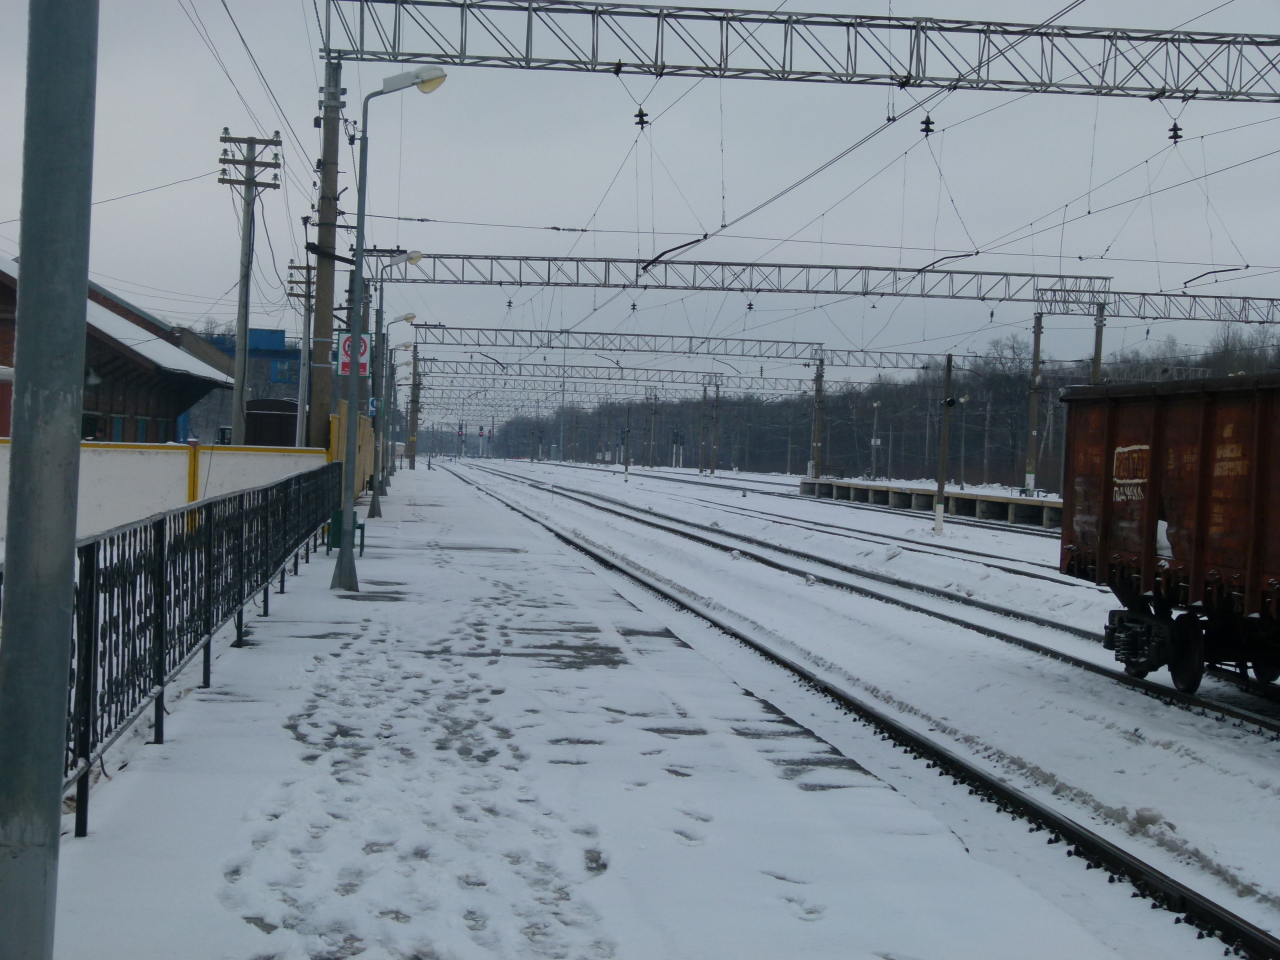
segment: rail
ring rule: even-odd
[[[1076,821],[910,727],[870,703],[734,625],[717,613],[705,609],[649,571],[642,571],[620,557],[606,555],[575,531],[566,530],[455,470],[446,468],[447,472],[493,498],[603,566],[633,580],[665,600],[703,620],[794,675],[798,680],[870,725],[912,757],[981,799],[995,804],[997,811],[1029,822],[1031,832],[1048,832],[1048,844],[1065,843],[1066,854],[1084,860],[1087,868],[1105,869],[1111,881],[1128,881],[1134,888],[1132,894],[1178,915],[1174,920],[1197,930],[1197,938],[1214,937],[1226,946],[1224,955],[1232,953],[1255,960],[1280,960],[1280,939]]]
[[[268,589],[272,577],[320,530],[340,503],[341,462],[335,462],[267,485],[195,503],[106,531],[78,542],[73,653],[69,671],[67,735],[64,790],[76,785],[76,836],[87,834],[89,773],[93,764],[151,705],[155,707],[155,743],[164,742],[164,687],[203,650],[205,656],[203,686],[209,683],[212,636],[235,618],[238,644],[243,640],[243,606],[258,589]]]

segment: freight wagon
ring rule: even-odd
[[[1109,613],[1104,642],[1129,674],[1140,677],[1167,665],[1178,690],[1195,692],[1207,663],[1252,672],[1259,682],[1273,682],[1280,671],[1280,375],[1238,376],[1221,379],[1153,384],[1079,386],[1066,389],[1061,397],[1068,406],[1061,555],[1061,571],[1111,588],[1122,608]]]

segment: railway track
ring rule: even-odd
[[[1102,635],[1087,629],[969,597],[964,594],[907,581],[897,577],[654,511],[637,508],[611,497],[552,485],[488,466],[474,468],[511,482],[545,489],[587,507],[688,539],[727,553],[735,553],[792,575],[849,591],[943,621],[1106,678],[1173,706],[1219,716],[1269,739],[1280,740],[1280,717],[1268,716],[1198,695],[1184,694],[1168,686],[1118,670],[1012,633],[997,623],[964,617],[937,605],[925,603],[846,579],[850,576],[907,593],[914,593],[948,604],[955,604],[1003,618],[1018,620],[1100,644]],[[1267,696],[1236,682],[1237,674],[1219,670],[1222,679],[1268,703],[1280,701],[1280,690]],[[838,578],[779,559],[779,555],[846,575]]]
[[[1152,903],[1178,915],[1177,920],[1196,928],[1198,937],[1217,937],[1225,946],[1225,952],[1260,960],[1280,960],[1280,939],[1060,812],[1048,806],[894,718],[876,706],[741,629],[641,571],[621,564],[579,536],[540,516],[462,472],[447,468],[449,473],[526,518],[602,566],[623,575],[668,602],[706,622],[784,670],[811,689],[880,732],[882,739],[892,741],[903,753],[952,779],[953,785],[996,805],[997,811],[1028,822],[1032,833],[1047,832],[1049,844],[1064,843],[1067,855],[1082,858],[1087,866],[1107,870],[1112,882],[1127,881],[1134,886],[1133,896],[1152,899]]]
[[[722,483],[717,481],[670,476],[661,471],[646,470],[642,473],[637,471],[634,476],[696,486],[737,491],[743,490],[746,483],[785,488],[790,488],[791,484],[757,479],[743,480],[737,484]],[[753,489],[754,493],[834,506],[843,506],[901,517],[906,511],[895,508],[850,501],[837,501],[804,496],[786,489],[776,490],[765,490]],[[1024,535],[1057,539],[1058,533],[1034,527],[954,516],[948,516],[947,522],[957,525],[1007,532],[1011,531]],[[616,470],[582,464],[545,461],[545,465],[553,467],[579,469],[616,476]]]

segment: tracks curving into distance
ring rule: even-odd
[[[1072,819],[1001,780],[938,743],[904,725],[875,706],[707,610],[640,571],[619,564],[579,536],[538,515],[460,471],[444,467],[447,472],[533,522],[605,568],[625,576],[666,601],[694,615],[761,655],[852,715],[871,725],[909,755],[953,780],[953,784],[997,806],[998,811],[1030,822],[1030,832],[1049,832],[1048,843],[1067,843],[1067,855],[1084,859],[1087,866],[1107,870],[1111,880],[1128,880],[1135,888],[1133,895],[1151,899],[1157,905],[1178,914],[1183,922],[1198,929],[1198,936],[1218,937],[1231,952],[1259,960],[1280,960],[1280,940]],[[662,530],[664,524],[650,523]]]
[[[505,480],[545,490],[584,506],[681,537],[721,551],[737,554],[800,578],[843,589],[943,621],[1113,680],[1170,705],[1219,716],[1263,736],[1280,740],[1280,717],[1266,716],[1200,695],[1183,694],[1175,689],[1054,648],[1003,629],[1001,625],[958,615],[945,608],[952,603],[1004,618],[1019,620],[1100,644],[1102,636],[1094,631],[974,598],[961,593],[915,583],[894,576],[647,509],[638,508],[602,494],[556,486],[486,465],[472,467]],[[1251,682],[1240,683],[1238,675],[1227,671],[1214,671],[1215,676],[1269,702],[1280,700],[1280,692]],[[902,593],[891,593],[847,578],[851,577],[885,586]],[[926,596],[937,603],[911,601],[903,593]],[[779,557],[794,558],[819,569],[798,567]],[[838,578],[822,573],[821,568],[842,573]]]

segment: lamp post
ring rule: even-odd
[[[359,585],[354,556],[355,527],[356,467],[359,391],[358,361],[363,322],[361,305],[364,301],[363,270],[367,182],[368,139],[367,134],[369,101],[375,97],[403,90],[415,85],[422,93],[430,93],[441,85],[446,77],[445,71],[436,65],[423,67],[384,79],[382,88],[367,95],[362,104],[357,202],[356,243],[352,290],[352,309],[349,324],[354,368],[348,379],[347,418],[344,458],[344,479],[341,542],[330,589],[358,591]]]

